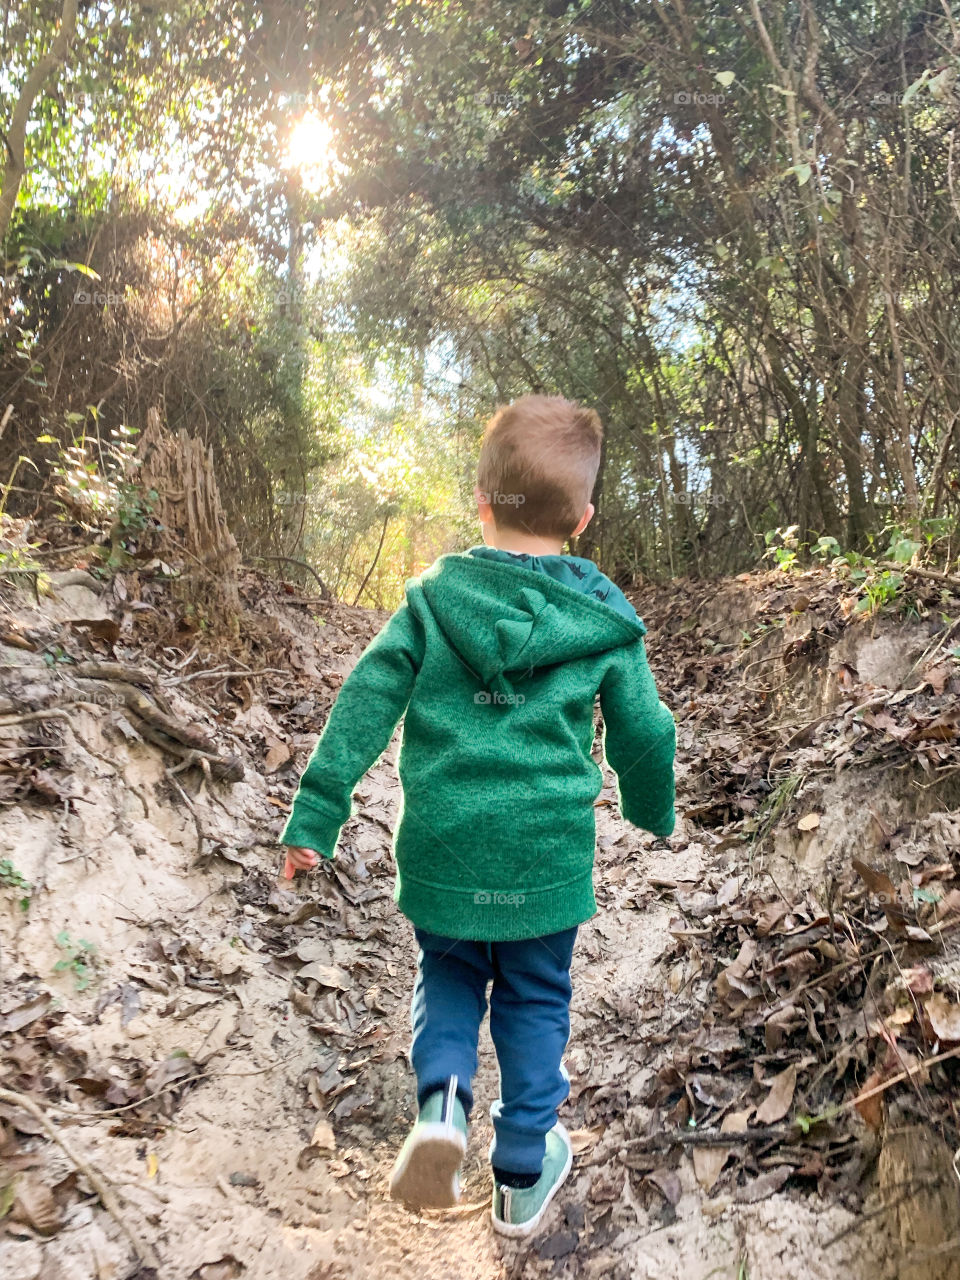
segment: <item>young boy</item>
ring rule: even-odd
[[[357,782],[387,748],[398,721],[405,715],[399,761],[403,798],[395,839],[396,901],[413,926],[420,953],[413,999],[411,1061],[416,1075],[419,1116],[392,1170],[391,1195],[417,1207],[447,1207],[457,1202],[480,1030],[490,990],[490,1025],[500,1071],[500,1098],[492,1105],[493,1226],[506,1236],[530,1235],[571,1168],[571,1143],[555,1112],[569,1094],[562,1058],[569,1035],[570,964],[577,927],[597,911],[592,883],[596,802],[603,776],[592,756],[595,698],[600,694],[606,757],[618,776],[621,810],[625,819],[662,837],[674,831],[675,720],[659,698],[645,655],[645,627],[618,588],[587,559],[562,555],[564,542],[582,532],[594,513],[590,498],[600,462],[602,428],[596,413],[558,397],[526,396],[497,412],[484,433],[475,492],[485,545],[443,557],[406,587],[405,601],[364,653],[343,686],[300,783],[285,830],[288,875],[333,855]]]

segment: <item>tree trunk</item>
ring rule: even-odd
[[[26,171],[25,148],[27,127],[34,104],[48,79],[64,61],[75,37],[77,12],[77,0],[64,0],[59,29],[48,53],[42,56],[28,74],[14,108],[6,135],[6,157],[0,182],[0,245],[5,240],[22,181]]]
[[[147,414],[147,425],[140,442],[139,484],[146,493],[155,492],[151,512],[161,527],[152,535],[156,553],[181,564],[183,568],[176,592],[190,604],[199,604],[216,620],[230,623],[239,608],[237,572],[241,560],[236,540],[228,528],[213,467],[212,449],[182,431],[173,437],[163,430],[159,411],[152,407]]]

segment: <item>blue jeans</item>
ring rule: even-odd
[[[577,927],[540,938],[505,942],[480,942],[447,938],[414,929],[420,952],[412,1005],[413,1038],[410,1056],[416,1076],[419,1103],[453,1076],[458,1078],[458,1093],[468,1115],[473,1103],[471,1081],[476,1071],[479,1029],[487,1008],[487,985],[492,981],[490,996],[490,1027],[500,1070],[500,1099],[490,1108],[496,1134],[490,1162],[499,1170],[539,1175],[545,1151],[545,1136],[556,1122],[556,1111],[569,1094],[569,1080],[561,1061],[569,1037],[570,967]]]

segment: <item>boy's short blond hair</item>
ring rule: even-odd
[[[492,506],[496,526],[511,528],[535,535],[568,538],[579,522],[592,494],[600,462],[603,430],[598,413],[558,396],[528,395],[498,409],[485,428],[477,469],[477,487]]]

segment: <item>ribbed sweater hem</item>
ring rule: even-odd
[[[476,889],[445,886],[424,882],[401,873],[394,894],[400,911],[416,926],[429,932],[463,940],[488,941],[516,941],[546,936],[583,923],[597,911],[591,869],[561,885],[529,891],[503,888]]]

